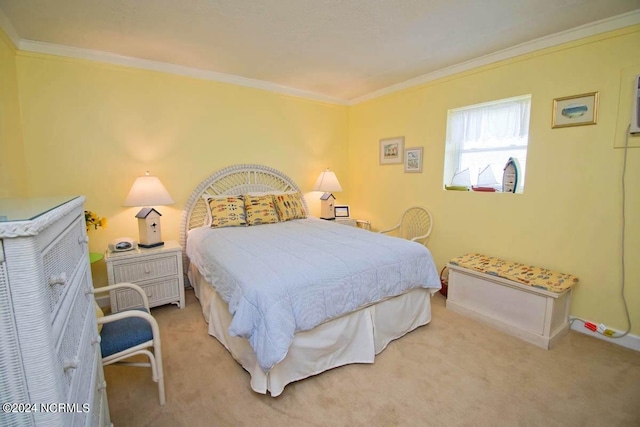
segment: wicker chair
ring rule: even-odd
[[[432,229],[433,222],[431,213],[427,209],[420,207],[411,207],[404,212],[399,223],[392,228],[380,231],[380,233],[388,233],[397,230],[397,236],[413,241],[424,243],[430,234]]]
[[[133,309],[98,317],[98,325],[102,325],[100,345],[102,353],[102,365],[118,364],[151,368],[153,381],[158,383],[160,405],[165,405],[165,394],[161,351],[160,330],[157,322],[150,313],[147,295],[140,286],[130,283],[121,283],[113,285],[97,288],[93,291],[97,294],[123,288],[130,288],[140,294],[144,308]],[[141,354],[147,356],[150,362],[127,362],[122,360]]]

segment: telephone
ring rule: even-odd
[[[108,246],[110,251],[115,252],[119,252],[132,250],[136,248],[136,242],[132,238],[126,237],[117,238],[110,242]]]

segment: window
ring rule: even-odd
[[[531,95],[527,95],[449,110],[447,120],[447,135],[445,156],[444,185],[458,185],[492,187],[501,191],[503,170],[510,157],[517,159],[519,164],[518,191],[523,191],[526,165],[531,99]]]

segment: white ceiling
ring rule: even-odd
[[[83,49],[143,60],[148,64],[181,66],[176,69],[211,73],[222,80],[243,82],[274,89],[287,89],[337,102],[354,101],[433,73],[488,56],[499,59],[494,53],[540,40],[586,25],[596,32],[611,29],[602,23],[613,17],[627,25],[640,22],[640,0],[279,0],[0,0],[0,23],[21,48],[73,55],[83,50],[88,58],[93,56]]]

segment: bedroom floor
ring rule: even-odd
[[[638,426],[640,420],[640,353],[572,331],[552,350],[546,351],[445,309],[445,299],[438,293],[433,299],[433,321],[391,344],[377,357],[374,365],[351,365],[335,369],[288,386],[280,397],[273,398],[255,393],[249,387],[249,376],[214,338],[208,335],[200,306],[191,289],[186,291],[187,305],[182,311],[170,305],[152,309],[161,327],[167,404],[159,407],[156,383],[152,382],[149,369],[108,365],[105,369],[111,418],[115,426],[477,426]]]

